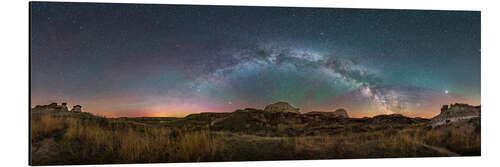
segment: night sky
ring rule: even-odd
[[[81,104],[84,111],[112,117],[129,116],[184,116],[191,113],[208,112],[229,112],[246,107],[261,108],[277,101],[286,101],[304,111],[332,111],[338,108],[345,108],[350,116],[357,117],[396,113],[412,116],[431,117],[439,113],[440,105],[458,102],[480,105],[480,11],[363,10],[354,9],[205,6],[158,5],[140,4],[44,3],[31,3],[31,92],[32,106],[54,102],[67,102],[71,105]]]

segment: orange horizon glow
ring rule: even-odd
[[[161,113],[147,113],[128,115],[122,115],[122,116],[114,114],[104,113],[96,113],[88,112],[90,113],[108,118],[116,118],[125,117],[130,118],[151,117],[166,117],[183,118],[189,115],[194,114],[198,114],[203,113],[205,112],[182,113],[182,114]],[[349,112],[348,111],[349,118],[362,118],[367,117],[371,118],[380,115],[391,115],[389,114],[364,114],[366,115],[358,114],[349,114]],[[416,118],[417,117],[429,119],[434,117],[438,115],[440,111],[435,114],[424,115],[418,116],[419,115],[401,114],[401,115],[412,118]],[[220,112],[212,112],[215,113],[222,113]],[[308,112],[304,112],[300,114],[303,114]],[[393,113],[396,114],[398,113]]]
[[[189,115],[194,114],[205,113],[207,112],[178,112],[178,111],[171,113],[173,112],[138,112],[138,113],[118,115],[113,113],[105,112],[100,112],[84,111],[91,113],[95,115],[102,116],[108,118],[116,118],[125,117],[129,118],[150,117],[168,117],[183,118]],[[440,113],[439,107],[438,109],[434,110],[435,112],[430,113],[426,115],[422,114],[416,114],[398,113],[406,117],[415,118],[417,117],[429,119],[434,117]],[[359,118],[370,117],[368,118],[374,117],[380,115],[390,115],[391,113],[381,114],[382,113],[370,113],[370,112],[363,114],[362,113],[358,114],[351,114],[352,112],[347,111],[349,118]],[[220,112],[212,112],[215,113],[222,113]],[[308,112],[302,112],[302,114],[306,113]],[[32,105],[32,107],[36,106],[37,105]],[[397,113],[393,113],[391,114],[399,114]]]
[[[215,112],[219,113],[224,112],[233,112],[239,109],[247,108],[242,106],[229,106],[219,107],[209,104],[182,104],[178,105],[170,104],[164,104],[152,106],[145,108],[131,109],[125,108],[123,109],[117,108],[121,105],[106,103],[77,103],[83,106],[83,111],[108,118],[112,118],[127,117],[131,118],[142,117],[168,117],[183,118],[191,114],[196,114],[208,112]],[[339,108],[345,108],[350,118],[354,118],[373,117],[378,115],[399,114],[412,118],[418,117],[425,118],[432,118],[440,113],[441,105],[437,105],[432,107],[422,108],[412,108],[412,112],[405,113],[389,112],[381,112],[369,107],[354,108],[344,107],[314,108],[308,111],[302,111],[303,114],[311,111],[334,111]],[[458,101],[455,103],[463,103],[470,104],[475,106],[480,105],[480,100],[473,101]],[[444,105],[454,104],[447,101],[439,101]],[[71,109],[74,104],[67,103],[68,108]],[[31,104],[32,109],[33,108],[38,105]],[[260,107],[250,106],[254,108],[261,109]],[[44,105],[51,104],[49,103],[45,103]]]

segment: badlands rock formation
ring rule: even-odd
[[[349,117],[346,110],[341,108],[339,109],[338,109],[332,112],[316,111],[314,111],[306,113],[306,115],[313,115],[320,114],[332,117],[346,118],[350,118]]]
[[[264,111],[271,112],[285,112],[300,113],[299,111],[300,109],[292,106],[288,103],[284,102],[276,102],[278,103],[271,104],[265,107]]]
[[[479,106],[471,106],[473,105],[454,103],[456,104],[452,104],[449,106],[447,105],[443,105],[441,109],[441,113],[435,117],[430,120],[429,124],[430,126],[435,127],[445,125],[454,124],[467,121],[473,119],[480,118],[481,114],[481,107]]]
[[[38,105],[33,108],[32,107],[32,112],[70,112],[68,111],[75,112],[82,112],[81,106],[80,105],[76,105],[72,108],[74,109],[69,110],[67,106],[67,103],[61,103],[61,105],[58,105],[58,103],[52,103],[48,105]]]
[[[82,112],[82,107],[80,105],[76,105],[72,107],[74,108],[70,111],[75,112]]]

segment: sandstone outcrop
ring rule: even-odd
[[[467,121],[473,119],[480,119],[481,113],[481,107],[479,106],[473,106],[466,104],[455,103],[450,105],[451,106],[445,105],[442,106],[440,114],[431,119],[429,123],[430,126],[435,127],[445,125],[454,124]]]
[[[67,103],[63,103],[60,105],[57,104],[59,103],[52,103],[48,105],[38,105],[33,108],[32,107],[32,111],[37,112],[68,112]]]
[[[318,111],[314,111],[306,113],[306,115],[315,115],[319,114],[331,117],[345,118],[349,118],[349,117],[346,110],[342,108],[341,108],[339,109],[338,109],[332,112]]]
[[[80,105],[76,105],[72,108],[74,109],[69,110],[66,103],[62,102],[61,105],[58,105],[58,103],[51,103],[48,105],[38,105],[31,109],[32,112],[39,112],[43,113],[47,112],[52,113],[56,113],[63,112],[61,113],[70,112],[82,112],[82,108]]]
[[[67,103],[62,103],[60,107],[60,111],[63,112],[68,112],[69,111],[67,105]]]
[[[82,112],[82,107],[80,105],[77,105],[73,106],[73,107],[71,111],[72,112]]]
[[[294,107],[288,103],[284,102],[276,102],[278,103],[271,104],[265,107],[264,111],[269,112],[287,112],[296,113],[300,113],[299,110],[301,109]]]

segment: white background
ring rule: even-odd
[[[214,163],[187,163],[165,164],[134,164],[126,166],[168,166],[179,167],[183,166],[196,167],[201,166],[205,167],[244,166],[286,166],[290,167],[343,166],[347,167],[356,166],[402,166],[407,167],[420,166],[466,166],[470,167],[489,166],[500,166],[500,131],[499,127],[500,117],[499,111],[500,105],[499,90],[500,82],[499,39],[500,5],[494,1],[464,0],[423,0],[413,1],[391,0],[344,0],[340,1],[296,0],[279,1],[275,0],[233,0],[229,1],[203,0],[109,0],[104,1],[94,0],[92,2],[118,2],[141,3],[184,4],[238,5],[267,6],[332,7],[405,9],[481,10],[482,16],[482,50],[482,138],[482,157],[432,158],[368,159],[344,160],[287,161],[234,162]],[[18,0],[16,1],[1,1],[0,6],[0,75],[0,162],[1,166],[28,166],[28,72],[29,17],[28,0]]]

